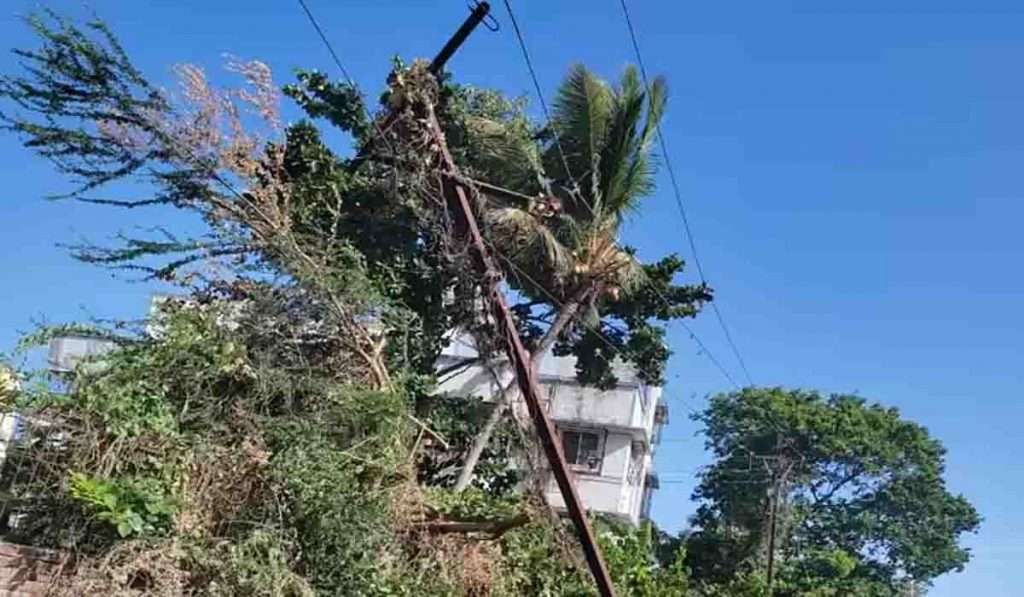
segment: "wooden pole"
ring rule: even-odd
[[[773,470],[772,478],[773,494],[769,497],[770,505],[769,517],[770,517],[766,575],[768,597],[772,597],[773,593],[774,567],[774,562],[777,522],[776,524],[777,510],[777,505],[779,497],[779,482]]]
[[[480,2],[472,9],[470,14],[455,33],[448,40],[432,61],[429,67],[430,72],[436,77],[442,73],[448,61],[461,46],[480,23],[489,15],[490,5],[486,2]],[[357,154],[348,164],[347,170],[350,174],[356,172],[367,159],[376,142],[387,134],[396,121],[397,114],[391,113],[385,119],[373,132],[369,140],[362,146]]]

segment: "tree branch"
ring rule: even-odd
[[[530,518],[523,513],[509,518],[494,520],[440,520],[420,522],[415,524],[416,528],[434,534],[461,533],[490,533],[495,539],[512,529],[530,523]]]
[[[467,358],[448,366],[444,367],[439,370],[435,374],[437,378],[442,378],[449,374],[469,367],[482,361],[482,358],[478,357],[474,358]]]

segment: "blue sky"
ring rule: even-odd
[[[967,539],[975,554],[965,573],[940,578],[931,595],[1019,596],[1024,580],[1020,494],[1024,489],[1019,443],[1024,390],[1022,297],[1024,144],[1024,76],[1024,6],[1018,2],[977,1],[634,2],[630,3],[649,71],[668,76],[672,95],[665,130],[708,278],[756,383],[851,392],[891,405],[927,427],[948,446],[948,484],[974,502],[986,519],[979,535]],[[121,230],[161,222],[173,228],[193,223],[160,210],[121,212],[40,198],[67,188],[51,169],[7,135],[0,137],[0,352],[11,349],[18,332],[43,316],[51,321],[141,315],[154,288],[115,279],[107,272],[77,264],[54,244],[83,237],[101,241]],[[294,0],[267,2],[162,0],[135,3],[95,0],[90,5],[113,26],[137,64],[155,81],[169,85],[171,63],[194,62],[216,70],[224,53],[267,61],[283,83],[296,65],[337,72]],[[308,0],[351,73],[371,93],[379,91],[392,55],[431,57],[466,14],[464,1],[385,2]],[[570,63],[583,62],[605,76],[615,76],[632,56],[617,0],[519,2],[515,4],[544,88],[549,95]],[[657,458],[664,484],[655,501],[655,519],[666,528],[680,529],[692,510],[693,472],[707,460],[687,414],[728,385],[681,329],[673,328],[669,387],[672,420]],[[498,6],[499,33],[478,31],[450,64],[459,80],[528,96],[532,90],[507,18]],[[625,238],[651,257],[673,250],[689,254],[666,178],[660,188],[630,224]],[[37,6],[32,0],[8,0],[0,13],[0,38],[5,46],[24,46],[31,39],[15,15]],[[729,371],[740,374],[710,311],[692,325]],[[83,16],[81,2],[66,0],[49,6]],[[12,72],[14,57],[0,53],[0,71]]]

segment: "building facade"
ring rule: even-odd
[[[667,421],[667,409],[662,400],[661,389],[641,383],[629,367],[616,366],[618,385],[610,391],[581,386],[576,379],[574,358],[547,354],[541,364],[539,378],[544,406],[558,431],[567,462],[575,473],[578,492],[588,510],[612,516],[635,524],[649,516],[652,495],[657,486],[657,477],[654,472],[653,459],[661,428]],[[478,396],[487,401],[494,401],[502,388],[514,380],[509,368],[498,362],[493,373],[485,366],[473,365],[459,369],[458,364],[478,356],[469,340],[456,339],[443,351],[437,370],[452,372],[441,377],[439,391],[461,396]],[[557,509],[565,506],[553,478],[546,481],[546,499]],[[520,400],[517,408],[525,408]]]

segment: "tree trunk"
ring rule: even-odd
[[[474,439],[469,451],[464,460],[462,468],[453,489],[457,492],[461,492],[469,486],[480,458],[490,439],[502,418],[510,401],[509,394],[516,394],[517,390],[513,388],[515,380],[501,389],[498,400],[488,417],[482,429]]]
[[[517,384],[514,380],[501,389],[496,405],[481,430],[475,438],[469,452],[464,460],[460,474],[453,488],[456,493],[466,489],[472,481],[475,470],[481,456],[508,407],[513,397],[519,393],[512,387]],[[532,354],[530,363],[531,371],[536,376],[544,355],[556,341],[558,337],[575,316],[588,293],[582,290],[570,301],[564,305]],[[500,386],[500,380],[492,368],[492,374]],[[491,367],[489,363],[485,365]]]

